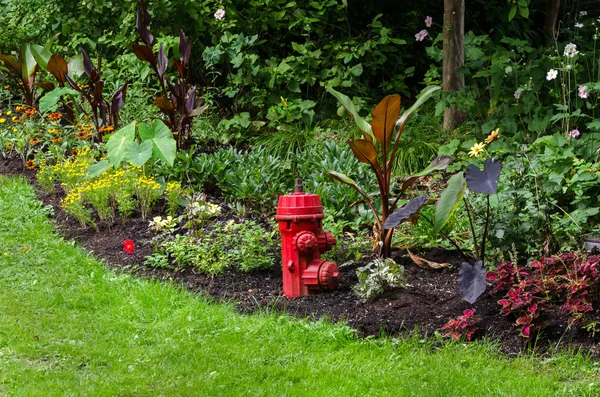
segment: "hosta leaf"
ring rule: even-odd
[[[390,229],[394,228],[403,222],[409,219],[414,215],[418,213],[422,207],[426,204],[428,200],[426,195],[422,195],[413,199],[408,202],[402,207],[398,209],[388,216],[383,225],[383,229]]]
[[[337,91],[330,87],[327,87],[328,92],[335,96],[342,105],[348,112],[354,120],[357,126],[363,135],[365,139],[372,142],[374,138],[371,125],[359,115],[357,110],[349,97]]]
[[[135,138],[135,131],[136,123],[135,121],[120,129],[113,134],[108,141],[106,145],[107,153],[107,158],[115,168],[119,165],[122,160],[124,156],[125,149],[129,143],[133,142]]]
[[[439,233],[439,232],[447,222],[459,205],[464,195],[466,188],[463,172],[459,172],[451,177],[448,181],[446,189],[441,194],[439,199],[436,204],[436,208],[434,218],[434,233]]]
[[[156,119],[152,123],[151,127],[144,123],[139,123],[139,134],[142,141],[151,143],[152,151],[155,157],[172,166],[173,166],[174,160],[176,156],[176,142],[170,129],[160,120]]]
[[[463,299],[471,304],[473,304],[486,289],[486,272],[482,261],[478,260],[474,265],[464,262],[461,265],[458,282],[460,290],[463,296]]]
[[[396,94],[392,96],[386,96],[375,108],[372,113],[372,132],[375,138],[382,147],[388,147],[394,129],[394,125],[400,113],[400,106],[401,102],[400,95]]]
[[[134,141],[129,143],[125,148],[124,152],[124,156],[125,160],[129,161],[132,165],[140,167],[145,164],[152,155],[152,143],[148,141],[138,143]]]
[[[418,173],[409,177],[407,177],[403,183],[401,191],[402,192],[406,191],[414,182],[420,178],[428,175],[432,173],[432,172],[445,170],[452,161],[452,157],[448,156],[439,156],[430,163],[425,169]]]
[[[501,161],[494,159],[486,159],[484,163],[484,170],[482,171],[476,166],[472,164],[468,166],[465,174],[466,178],[467,186],[471,191],[487,194],[496,193],[497,191],[498,180],[501,172]]]

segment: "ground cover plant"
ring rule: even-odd
[[[354,393],[410,395],[436,394],[489,395],[596,395],[595,364],[579,356],[558,356],[551,360],[524,357],[508,360],[499,356],[490,345],[449,344],[441,348],[434,348],[418,339],[388,340],[359,340],[348,327],[319,321],[295,320],[271,313],[249,316],[237,315],[230,307],[209,302],[206,298],[192,295],[174,286],[135,278],[108,270],[79,248],[57,236],[47,218],[48,210],[35,198],[34,191],[21,180],[0,177],[0,240],[3,250],[0,260],[0,274],[6,285],[0,293],[0,348],[3,371],[0,375],[0,390],[6,394],[59,395],[70,393],[96,395],[133,394],[142,395],[193,393],[207,395],[216,393],[278,395],[282,394],[312,395],[316,392],[342,396]],[[348,376],[349,367],[355,376]],[[494,375],[495,382],[487,382]]]

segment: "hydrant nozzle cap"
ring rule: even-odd
[[[300,193],[304,192],[303,188],[302,179],[300,178],[296,178],[295,181],[295,185],[294,192],[296,193]]]

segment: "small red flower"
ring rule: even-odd
[[[133,240],[125,240],[123,244],[123,248],[124,252],[130,255],[131,255],[135,252],[134,251],[135,244]]]

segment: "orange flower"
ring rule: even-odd
[[[30,139],[30,144],[34,145],[40,142],[40,139],[36,137]]]
[[[77,156],[78,154],[78,150],[74,148],[71,151],[71,155],[73,156]]]
[[[4,85],[4,89],[9,89],[10,87],[10,85]]]
[[[56,113],[50,113],[52,114],[48,115],[48,119],[52,121],[57,121],[61,119],[62,115],[62,113],[58,112],[54,112]]]
[[[81,130],[79,132],[78,130],[77,137],[79,139],[83,139],[87,138],[87,133],[85,131]]]
[[[499,128],[496,129],[490,133],[490,134],[485,140],[486,144],[487,142],[488,144],[497,139],[499,139]]]
[[[24,105],[20,105],[16,106],[15,110],[18,112],[21,112],[25,110],[26,106]]]
[[[21,120],[16,116],[15,115],[12,119],[13,123],[19,123]]]
[[[99,129],[99,132],[104,133],[110,132],[114,131],[114,127],[112,126],[105,126],[107,127],[103,127]]]
[[[62,139],[61,137],[59,137],[52,139],[52,141],[50,142],[55,143],[60,143]]]
[[[27,160],[25,165],[28,169],[32,169],[35,168],[35,164],[33,160]]]

